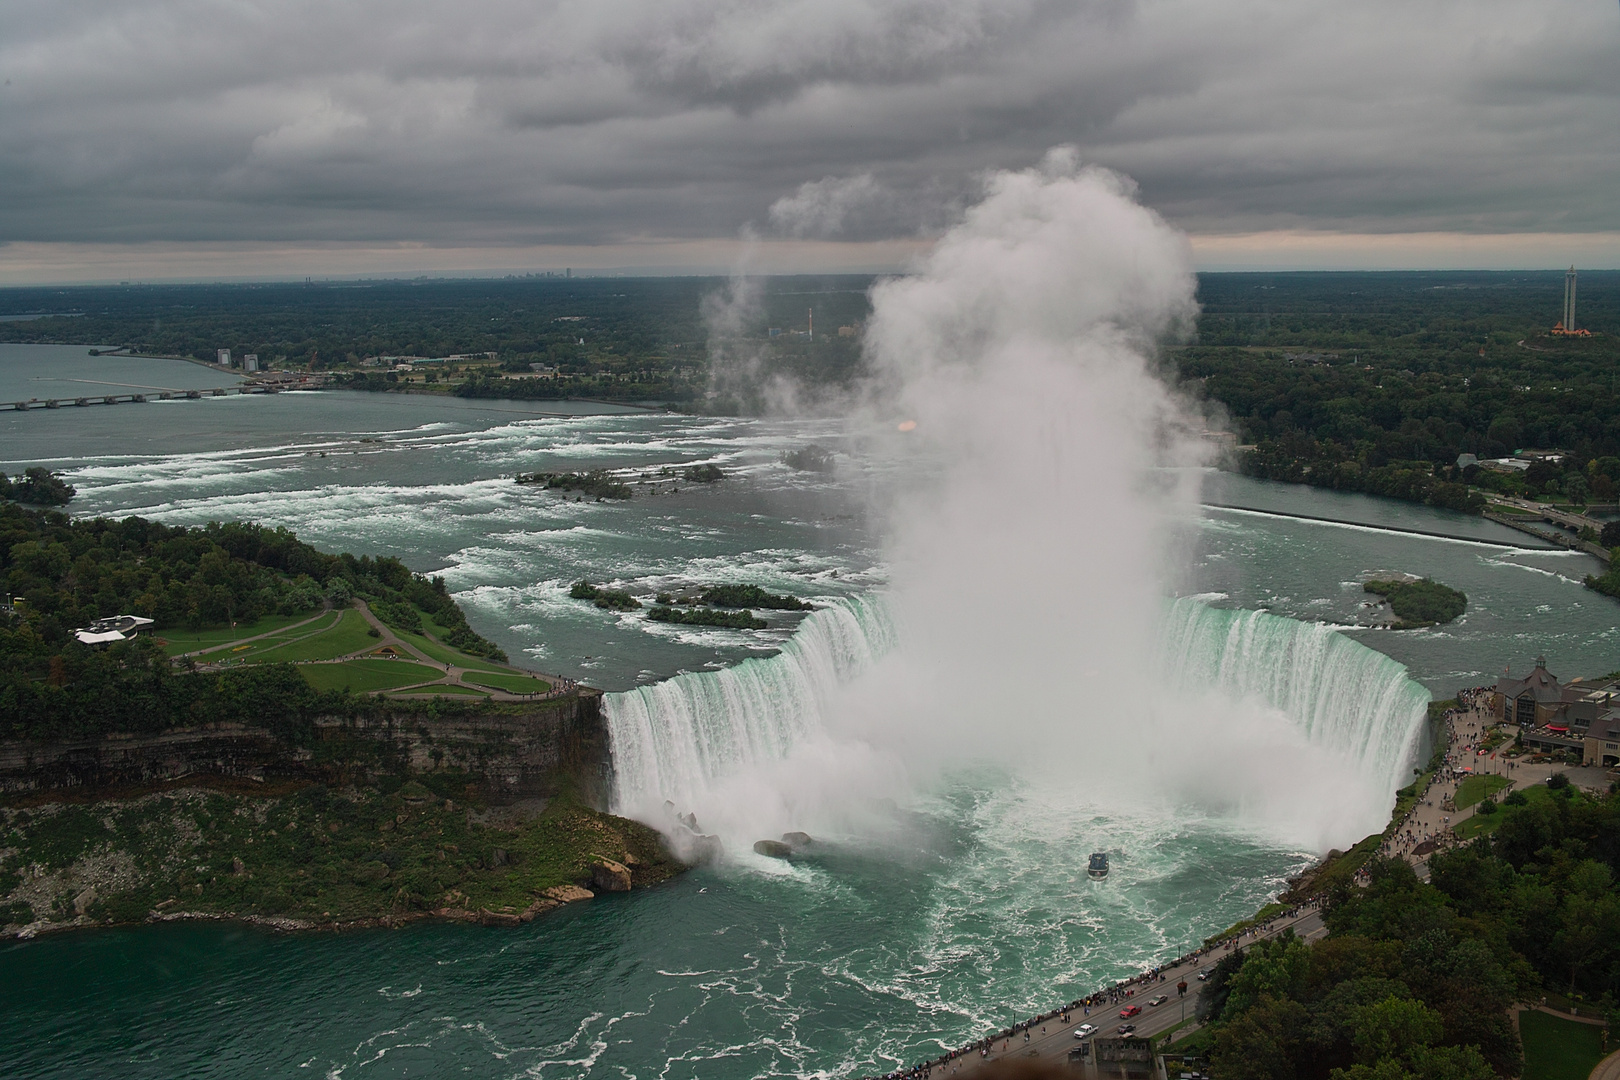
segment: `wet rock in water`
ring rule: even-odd
[[[598,891],[607,892],[628,892],[631,888],[631,873],[625,866],[615,861],[605,859],[592,864],[592,882]]]
[[[695,832],[701,831],[694,813],[689,813],[680,816],[678,820],[688,828]]]
[[[561,903],[567,903],[592,899],[595,894],[588,890],[575,885],[558,885],[543,890],[543,896]]]
[[[687,860],[695,865],[717,861],[723,856],[723,845],[719,836],[710,834],[698,834],[687,839]]]
[[[479,924],[486,926],[513,927],[521,925],[522,919],[518,913],[509,911],[498,912],[487,909],[480,909],[478,917]]]
[[[781,841],[796,850],[800,848],[808,847],[814,843],[813,839],[807,833],[794,831],[782,834]]]
[[[790,858],[794,851],[788,844],[772,840],[759,840],[753,846],[753,850],[760,855],[773,858],[786,859]]]

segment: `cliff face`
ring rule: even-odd
[[[359,782],[378,774],[460,769],[481,785],[483,797],[496,802],[552,795],[564,782],[571,782],[583,802],[604,807],[611,784],[611,762],[599,691],[583,688],[576,694],[552,700],[446,716],[418,712],[406,704],[375,718],[316,718],[311,736],[297,745],[284,742],[271,732],[242,725],[206,725],[143,736],[118,736],[75,742],[0,741],[0,793],[24,793],[149,783],[202,774],[258,779],[304,777],[339,783]]]

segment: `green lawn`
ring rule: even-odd
[[[483,698],[487,696],[483,691],[469,687],[445,684],[422,688],[399,696],[406,697],[437,695],[462,696]]]
[[[287,616],[277,615],[266,616],[252,623],[229,628],[192,630],[181,628],[166,629],[156,634],[167,642],[163,650],[170,656],[197,651],[272,632],[313,617],[314,611]]]
[[[551,684],[543,680],[521,675],[479,671],[463,675],[463,682],[490,687],[514,693],[545,693],[550,691]]]
[[[1473,806],[1485,798],[1511,785],[1511,780],[1505,776],[1493,775],[1475,775],[1463,780],[1458,787],[1454,800],[1455,807],[1460,810]]]
[[[1586,1080],[1592,1070],[1605,1055],[1602,1049],[1601,1028],[1539,1012],[1527,1011],[1520,1014],[1519,1023],[1525,1058],[1522,1080]]]
[[[493,661],[470,656],[423,635],[395,630],[396,635],[402,640],[408,642],[426,655],[441,662],[472,670],[503,673],[510,671]]]
[[[339,690],[347,688],[357,693],[372,692],[431,681],[444,675],[442,671],[418,663],[381,659],[357,659],[335,664],[305,664],[298,669],[305,679],[318,690]]]
[[[357,610],[351,609],[342,612],[336,623],[312,636],[297,636],[301,633],[294,630],[295,640],[267,644],[264,648],[255,647],[243,655],[254,661],[279,662],[293,662],[332,659],[377,646],[377,639],[369,635],[369,625]]]
[[[1478,836],[1493,833],[1511,808],[1503,807],[1501,812],[1487,816],[1476,814],[1455,827],[1454,832],[1463,840],[1470,840]],[[1552,796],[1544,784],[1535,784],[1520,791],[1531,803],[1548,801]]]

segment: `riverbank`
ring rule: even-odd
[[[649,827],[591,809],[567,786],[555,796],[495,805],[462,793],[477,787],[465,775],[443,774],[333,790],[321,784],[260,784],[232,780],[187,781],[140,792],[22,798],[0,808],[1,936],[24,938],[71,929],[182,920],[235,920],[279,930],[347,930],[439,919],[511,927],[602,891],[623,892],[657,885],[684,870]]]

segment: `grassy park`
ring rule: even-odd
[[[297,615],[269,615],[233,627],[192,630],[168,630],[163,635],[163,651],[172,658],[183,658],[198,665],[230,667],[266,663],[293,663],[308,684],[321,691],[346,690],[356,693],[383,693],[410,687],[409,694],[486,698],[492,691],[514,694],[543,694],[553,689],[550,682],[490,659],[468,655],[443,641],[453,632],[431,618],[422,618],[419,632],[389,626],[387,640],[357,606]],[[459,682],[447,682],[446,667],[463,669]]]
[[[1604,1055],[1601,1027],[1556,1017],[1543,1012],[1527,1011],[1519,1014],[1519,1025],[1525,1060],[1523,1080],[1585,1080]]]
[[[1454,797],[1454,804],[1458,810],[1466,809],[1501,790],[1511,786],[1512,781],[1508,777],[1497,775],[1475,775],[1464,779],[1459,785]]]

